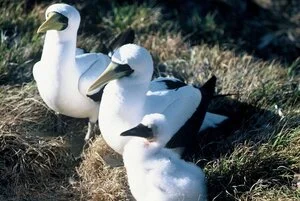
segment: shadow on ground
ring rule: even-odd
[[[162,1],[158,0],[155,4],[151,1],[140,0],[139,3],[144,4],[150,7],[161,7],[163,16],[162,22],[169,21],[172,23],[171,30],[176,30],[183,33],[184,38],[192,45],[197,45],[203,43],[214,45],[219,44],[228,48],[237,50],[237,53],[242,50],[254,55],[265,60],[271,60],[275,59],[289,65],[300,56],[300,43],[299,18],[298,14],[300,10],[299,4],[296,0],[272,1],[248,0],[214,0],[192,1],[177,0],[173,1]],[[82,31],[93,34],[105,32],[105,30],[94,29],[96,24],[102,21],[99,15],[91,15],[91,13],[97,13],[101,12],[102,16],[110,12],[109,10],[116,5],[129,5],[137,2],[131,0],[123,1],[115,0],[112,4],[105,1],[92,0],[87,2],[77,3],[81,9],[82,15],[87,17],[83,22],[85,26]],[[159,25],[159,27],[151,27],[160,31],[164,26]],[[144,32],[144,30],[137,30],[137,33]]]
[[[270,188],[273,186],[280,186],[285,185],[290,187],[294,173],[293,171],[284,167],[290,167],[292,163],[284,157],[271,151],[269,155],[263,145],[268,142],[276,126],[280,121],[280,116],[271,111],[261,109],[245,103],[229,98],[222,98],[214,101],[211,105],[211,112],[219,113],[227,116],[231,119],[228,120],[218,128],[205,130],[199,136],[199,140],[202,153],[197,164],[201,167],[206,166],[206,172],[208,180],[208,184],[209,200],[236,200],[236,197],[240,197],[245,192],[249,193],[256,185],[265,184]]]

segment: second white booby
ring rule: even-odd
[[[105,85],[99,112],[99,125],[102,135],[109,146],[119,153],[123,154],[123,149],[126,144],[132,137],[121,137],[120,134],[139,125],[145,115],[153,113],[161,113],[167,116],[172,122],[172,135],[165,141],[168,148],[195,148],[197,142],[194,137],[194,133],[199,131],[207,109],[208,103],[213,94],[215,85],[215,76],[203,87],[204,91],[176,80],[163,81],[169,85],[169,88],[163,88],[160,90],[151,91],[151,79],[153,72],[153,62],[150,53],[144,48],[134,44],[128,44],[121,47],[114,52],[111,63],[95,82],[90,87],[87,94],[91,95]]]

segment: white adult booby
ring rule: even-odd
[[[167,140],[167,147],[172,148],[177,148],[181,147],[190,148],[195,148],[196,142],[194,132],[198,132],[204,118],[208,103],[214,91],[215,81],[214,77],[205,85],[203,93],[197,88],[175,80],[158,80],[150,82],[153,71],[153,63],[151,55],[145,48],[132,44],[127,44],[116,50],[112,57],[111,63],[89,89],[88,94],[92,94],[104,85],[107,84],[104,90],[99,112],[99,126],[102,134],[109,146],[122,155],[124,146],[133,137],[121,137],[120,134],[139,125],[143,117],[148,114],[155,113],[167,114],[168,118],[174,118],[170,121],[174,122],[171,138]],[[162,81],[170,87],[152,91],[150,87],[159,88],[154,85]]]
[[[85,95],[86,90],[95,80],[97,76],[102,73],[110,61],[109,57],[101,53],[90,53],[84,54],[83,50],[76,47],[77,33],[80,22],[80,15],[76,8],[66,4],[61,3],[54,4],[47,8],[46,13],[46,21],[38,28],[38,33],[46,33],[41,60],[34,65],[33,74],[36,81],[39,93],[46,104],[53,110],[58,113],[77,118],[89,118],[88,131],[84,139],[89,140],[92,129],[98,118],[99,104],[101,97],[101,92],[89,98]]]
[[[180,159],[179,155],[168,149],[163,147],[157,140],[166,133],[170,133],[171,125],[167,118],[163,115],[159,114],[152,114],[144,116],[143,122],[151,131],[151,137],[149,134],[147,139],[143,138],[132,138],[125,146],[123,156],[124,165],[126,169],[129,186],[132,194],[137,201],[202,201],[207,200],[206,185],[206,180],[203,171],[196,165]],[[139,133],[141,137],[144,137],[144,133]],[[139,136],[134,133],[133,132],[134,136]]]

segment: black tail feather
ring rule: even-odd
[[[133,43],[135,38],[135,33],[133,29],[132,28],[128,28],[128,29],[123,32],[122,32],[109,44],[108,48],[111,53],[120,47],[126,44]]]
[[[207,82],[202,85],[202,87],[200,87],[201,92],[203,95],[204,96],[208,98],[209,99],[211,99],[213,97],[215,90],[216,84],[216,80],[217,80],[216,76],[213,75]]]

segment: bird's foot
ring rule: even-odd
[[[63,125],[62,116],[58,113],[56,113],[57,118],[56,119],[56,132],[60,134],[64,133],[63,132]]]
[[[95,126],[95,123],[89,121],[88,126],[88,130],[86,134],[84,139],[86,143],[88,143],[90,139],[94,136],[94,134],[93,130]]]
[[[100,156],[101,158],[101,162],[106,166],[108,166],[112,168],[120,167],[124,166],[124,165],[121,158],[115,158],[108,155],[104,156]]]

